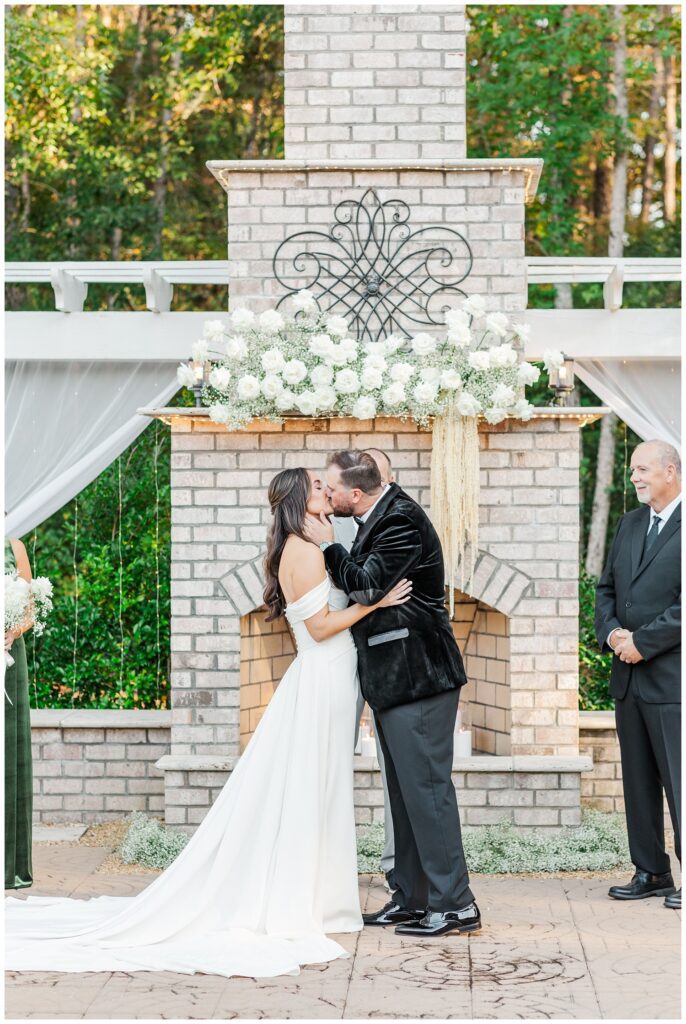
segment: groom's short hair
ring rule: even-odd
[[[327,460],[327,466],[334,465],[340,469],[342,480],[347,489],[357,488],[367,494],[373,494],[381,488],[382,484],[380,471],[372,456],[365,452],[354,450],[342,450],[330,454]]]

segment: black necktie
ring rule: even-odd
[[[359,526],[362,526],[364,521],[361,517],[354,516],[353,518],[355,523]]]
[[[659,516],[655,515],[652,523],[645,540],[643,556],[644,558],[646,556],[654,544],[658,537],[661,520]]]

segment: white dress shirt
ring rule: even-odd
[[[370,508],[358,518],[361,519],[362,523],[365,523],[372,513],[376,506],[383,497],[388,490],[390,486],[389,484],[386,484],[380,496]]]

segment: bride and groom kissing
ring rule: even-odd
[[[299,967],[349,955],[329,934],[357,932],[364,926],[394,925],[398,934],[422,938],[479,930],[480,914],[470,888],[452,776],[453,738],[460,689],[467,679],[445,605],[443,557],[438,537],[425,511],[395,483],[383,485],[377,461],[367,452],[343,451],[330,455],[324,478],[305,468],[283,469],[269,484],[268,497],[272,515],[265,560],[265,602],[270,620],[286,615],[298,652],[275,692],[249,744],[206,817],[175,862],[137,897],[104,897],[88,901],[31,897],[7,900],[6,967],[17,970],[164,970],[264,977],[298,973]],[[359,686],[373,711],[385,767],[395,841],[391,899],[379,912],[360,914],[353,792],[353,756]],[[353,518],[358,530],[350,551],[334,539],[330,517]]]

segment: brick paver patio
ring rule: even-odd
[[[304,969],[299,976],[260,980],[143,972],[90,974],[28,973],[8,972],[6,987],[7,1019],[299,1019],[426,1018],[680,1019],[680,914],[664,909],[658,898],[625,905],[607,899],[608,878],[539,878],[474,876],[474,884],[486,925],[479,934],[418,943],[399,938],[390,930],[366,928],[360,935],[341,937],[351,959]],[[35,895],[61,894],[82,897],[103,894],[130,895],[145,887],[154,875],[110,874],[96,871],[110,850],[37,844],[35,848]],[[378,877],[360,877],[364,909],[375,909],[386,896]]]

